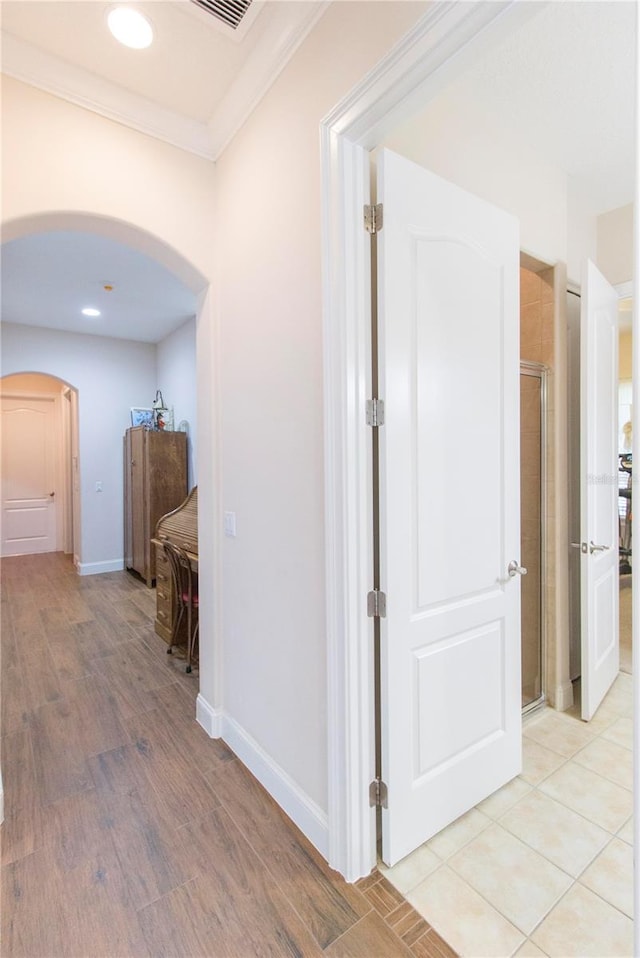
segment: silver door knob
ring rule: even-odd
[[[594,544],[592,539],[589,544],[589,550],[590,554],[597,552],[608,551],[611,547],[607,545],[598,545]]]
[[[517,575],[523,576],[527,574],[527,569],[519,565],[516,560],[512,560],[509,564],[507,570],[510,577],[514,577]]]

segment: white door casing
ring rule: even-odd
[[[2,556],[39,553],[55,551],[57,547],[57,511],[55,498],[57,425],[56,400],[50,397],[10,398],[2,397]]]
[[[619,672],[619,615],[618,496],[617,447],[618,421],[618,294],[591,262],[587,261],[583,270],[581,308],[581,537],[580,545],[581,611],[581,673],[582,719],[590,720]]]
[[[385,424],[380,430],[380,586],[387,594],[387,616],[381,620],[382,776],[388,787],[388,808],[382,810],[383,860],[392,864],[521,772],[520,574],[508,575],[509,562],[520,560],[519,407],[519,229],[515,218],[386,149],[378,160],[378,200],[383,202],[384,224],[378,238],[379,389],[385,404]]]
[[[535,13],[535,6],[507,0],[489,4],[482,0],[461,4],[435,0],[418,23],[323,119],[321,126],[323,208],[324,382],[328,410],[325,420],[328,689],[328,804],[329,860],[351,882],[370,872],[376,861],[375,811],[369,806],[369,785],[374,773],[373,683],[371,621],[367,616],[365,597],[371,586],[372,551],[370,530],[371,460],[371,430],[365,425],[364,404],[370,393],[370,303],[369,238],[362,227],[362,205],[371,202],[369,183],[370,151],[453,76],[460,74],[470,60]]]

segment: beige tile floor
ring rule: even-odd
[[[626,958],[633,955],[632,886],[632,676],[622,671],[590,724],[581,722],[577,708],[563,714],[547,708],[523,721],[523,773],[391,869],[381,865],[380,870],[458,953],[469,958],[523,956]]]

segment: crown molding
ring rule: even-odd
[[[298,48],[314,27],[330,5],[330,0],[312,4],[300,3],[287,4],[287,9],[280,11],[280,16],[273,19],[265,30],[245,67],[241,70],[213,115],[208,125],[211,137],[214,159],[218,158],[283,70]]]
[[[213,159],[210,134],[206,125],[166,109],[154,102],[50,54],[2,30],[0,37],[2,48],[2,72],[12,77],[76,105],[205,158]]]
[[[215,161],[252,112],[329,5],[329,0],[318,4],[287,4],[287,10],[271,22],[209,122],[199,122],[186,116],[164,108],[159,104],[48,53],[5,31],[0,31],[2,50],[2,72],[14,78],[97,114],[209,160]]]

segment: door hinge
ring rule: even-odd
[[[388,789],[386,784],[381,779],[377,778],[370,783],[369,790],[369,799],[370,807],[377,807],[388,808]]]
[[[376,589],[369,592],[367,596],[367,611],[368,617],[377,617],[381,618],[386,617],[386,593]]]
[[[366,401],[366,424],[373,427],[378,427],[384,425],[384,401],[380,399],[370,399]]]
[[[383,226],[383,204],[377,204],[373,205],[364,205],[364,225],[367,232],[373,235],[379,232]]]

